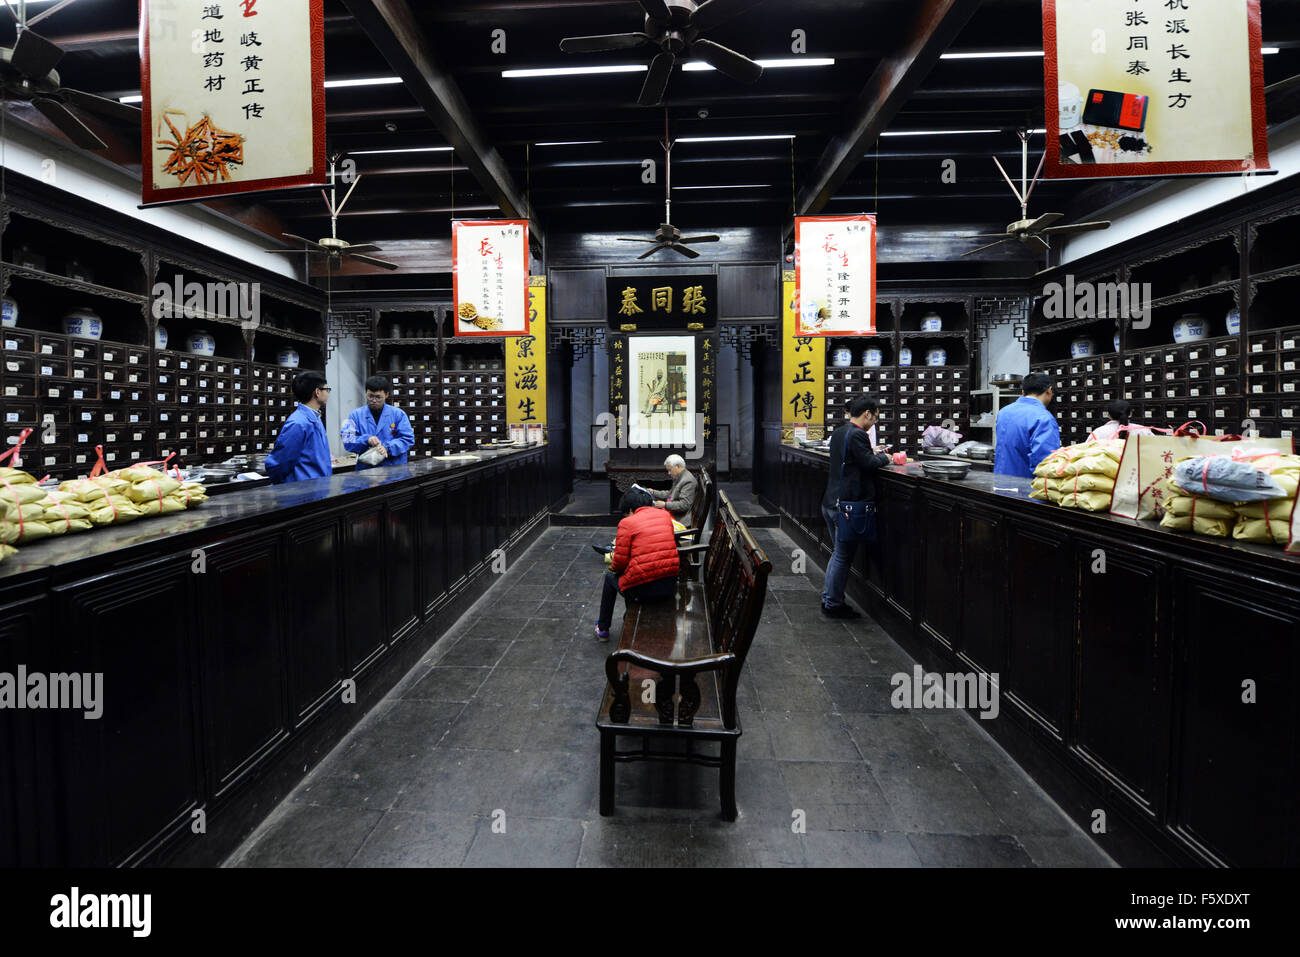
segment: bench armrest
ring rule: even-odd
[[[700,530],[697,528],[687,528],[682,530],[674,532],[675,537],[692,536],[696,535]]]
[[[684,546],[678,546],[676,549],[679,555],[688,554],[692,554],[707,551],[710,547],[709,545],[701,544],[702,545]]]
[[[689,659],[673,660],[657,658],[629,649],[621,649],[609,654],[606,663],[607,674],[613,682],[617,674],[617,664],[627,662],[649,669],[657,671],[666,676],[674,674],[694,674],[700,672],[714,670],[735,661],[735,655],[731,653],[717,653]]]
[[[610,710],[611,720],[623,724],[629,720],[631,708],[629,682],[630,673],[619,674],[619,665],[624,661],[660,673],[655,705],[661,725],[673,725],[673,692],[680,676],[680,702],[677,706],[677,724],[690,727],[702,697],[694,679],[697,673],[716,670],[735,661],[735,655],[731,653],[717,653],[679,661],[673,661],[657,658],[629,649],[619,649],[606,658],[605,669],[613,695]],[[734,727],[734,716],[726,726]]]

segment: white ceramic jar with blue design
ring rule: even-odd
[[[1209,325],[1205,318],[1198,313],[1186,313],[1173,325],[1173,334],[1175,342],[1180,344],[1201,341],[1207,337],[1209,330]]]
[[[921,318],[921,331],[926,332],[937,332],[942,331],[942,319],[938,313],[934,312],[930,312]]]
[[[164,350],[168,347],[169,337],[167,328],[160,324],[155,327],[154,347],[160,350]]]
[[[871,348],[864,351],[862,355],[862,365],[866,367],[880,367],[883,363],[883,353],[881,349],[875,348]]]
[[[1226,324],[1227,334],[1232,335],[1237,335],[1240,331],[1240,312],[1239,308],[1234,307],[1226,314]]]
[[[1087,337],[1079,337],[1072,341],[1070,348],[1071,359],[1078,359],[1094,356],[1095,345],[1092,339]]]
[[[101,318],[94,310],[87,307],[83,307],[71,311],[64,316],[62,322],[64,334],[73,337],[94,340],[98,340],[102,337],[103,329],[103,323]]]
[[[902,347],[899,352],[899,366],[911,366],[912,362],[912,353],[910,348],[906,347]]]
[[[19,311],[18,303],[13,299],[7,296],[3,298],[2,326],[5,328],[11,328],[17,326]]]
[[[946,350],[936,347],[928,350],[926,354],[926,365],[930,367],[946,366]]]
[[[281,368],[298,369],[300,362],[300,357],[298,352],[294,349],[290,347],[284,347],[279,350],[277,354],[277,363]]]
[[[186,337],[186,344],[189,352],[198,356],[211,357],[215,355],[216,343],[214,338],[206,329],[195,329]]]

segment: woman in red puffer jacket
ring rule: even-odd
[[[599,640],[607,640],[616,598],[621,593],[627,601],[643,601],[668,598],[674,594],[680,566],[671,515],[665,510],[653,507],[653,500],[647,493],[634,489],[623,495],[620,507],[625,516],[619,523],[610,570],[606,572],[599,619],[594,633]]]

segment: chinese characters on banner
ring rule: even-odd
[[[453,221],[453,280],[456,315],[454,335],[458,337],[489,336],[525,336],[529,334],[528,284],[529,278],[528,220],[486,220],[482,221]]]
[[[800,336],[874,335],[875,329],[876,219],[869,215],[795,217],[796,327]]]
[[[546,278],[542,276],[529,277],[529,331],[527,335],[506,337],[505,342],[507,373],[506,387],[507,419],[508,425],[532,425],[543,426],[547,423],[546,360]]]
[[[625,420],[622,410],[627,406],[627,336],[611,336],[609,343],[609,362],[610,408],[615,414],[617,423],[616,432],[616,447],[623,447]]]
[[[327,178],[324,105],[323,0],[141,0],[143,203],[149,205],[325,183]]]
[[[783,441],[790,441],[796,429],[807,430],[807,438],[820,438],[825,417],[824,401],[825,391],[825,362],[826,346],[822,339],[800,335],[796,327],[797,305],[795,274],[793,270],[783,271],[782,291],[783,301],[782,347],[783,389]]]
[[[713,337],[703,337],[700,341],[701,354],[700,395],[699,410],[703,417],[702,422],[703,440],[707,442],[712,440],[714,431],[713,412],[715,405],[714,396],[716,377],[716,345]]]
[[[1259,0],[1043,0],[1047,136],[1045,178],[1083,178],[1251,172],[1268,168]]]
[[[717,275],[690,274],[671,276],[624,276],[607,278],[607,317],[610,328],[619,331],[700,331],[715,328],[717,319]]]

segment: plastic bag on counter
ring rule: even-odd
[[[18,484],[10,482],[0,482],[0,503],[23,505],[40,501],[46,497],[46,490],[35,484]]]
[[[1269,473],[1255,466],[1252,461],[1237,459],[1229,455],[1207,455],[1183,459],[1175,464],[1171,478],[1174,483],[1186,492],[1230,503],[1259,501],[1286,497],[1286,491]]]
[[[1093,511],[1105,511],[1109,510],[1112,492],[1108,491],[1081,491],[1079,492],[1062,492],[1059,503],[1062,507]]]
[[[933,425],[926,428],[922,436],[922,448],[929,449],[942,449],[946,451],[953,449],[962,439],[962,434],[942,427]]]
[[[372,467],[380,464],[387,459],[384,448],[377,446],[368,449],[358,457],[358,460],[368,466]]]
[[[134,504],[142,516],[155,516],[183,511],[187,508],[185,502],[170,496],[165,496],[161,498],[149,499]]]
[[[6,503],[0,503],[0,509],[11,524],[23,521],[41,521],[45,508],[39,501],[27,504],[17,505]]]
[[[137,503],[160,499],[172,493],[181,487],[181,482],[173,478],[160,475],[155,479],[136,482],[125,490],[126,497]]]
[[[1160,521],[1162,527],[1214,537],[1229,537],[1237,521],[1237,510],[1232,504],[1204,496],[1186,494],[1172,477],[1161,483],[1161,494],[1157,499],[1164,511]]]
[[[1270,544],[1287,545],[1291,537],[1290,531],[1292,518],[1296,507],[1297,491],[1300,486],[1300,455],[1278,455],[1258,458],[1253,461],[1254,466],[1265,471],[1284,489],[1286,497],[1242,504],[1237,506],[1238,520],[1232,532],[1234,539]]]
[[[142,513],[137,506],[124,496],[115,494],[91,502],[89,518],[93,524],[99,526],[125,523],[141,517]]]
[[[201,482],[184,482],[178,489],[171,493],[170,497],[183,503],[186,508],[194,507],[209,499],[204,487]]]
[[[90,530],[93,526],[89,519],[89,510],[86,506],[76,503],[57,503],[46,505],[42,521],[49,529],[52,536]]]
[[[110,495],[122,494],[130,485],[130,481],[105,475],[100,477],[65,481],[59,485],[59,490],[71,494],[75,500],[85,503],[93,503],[103,499]]]

